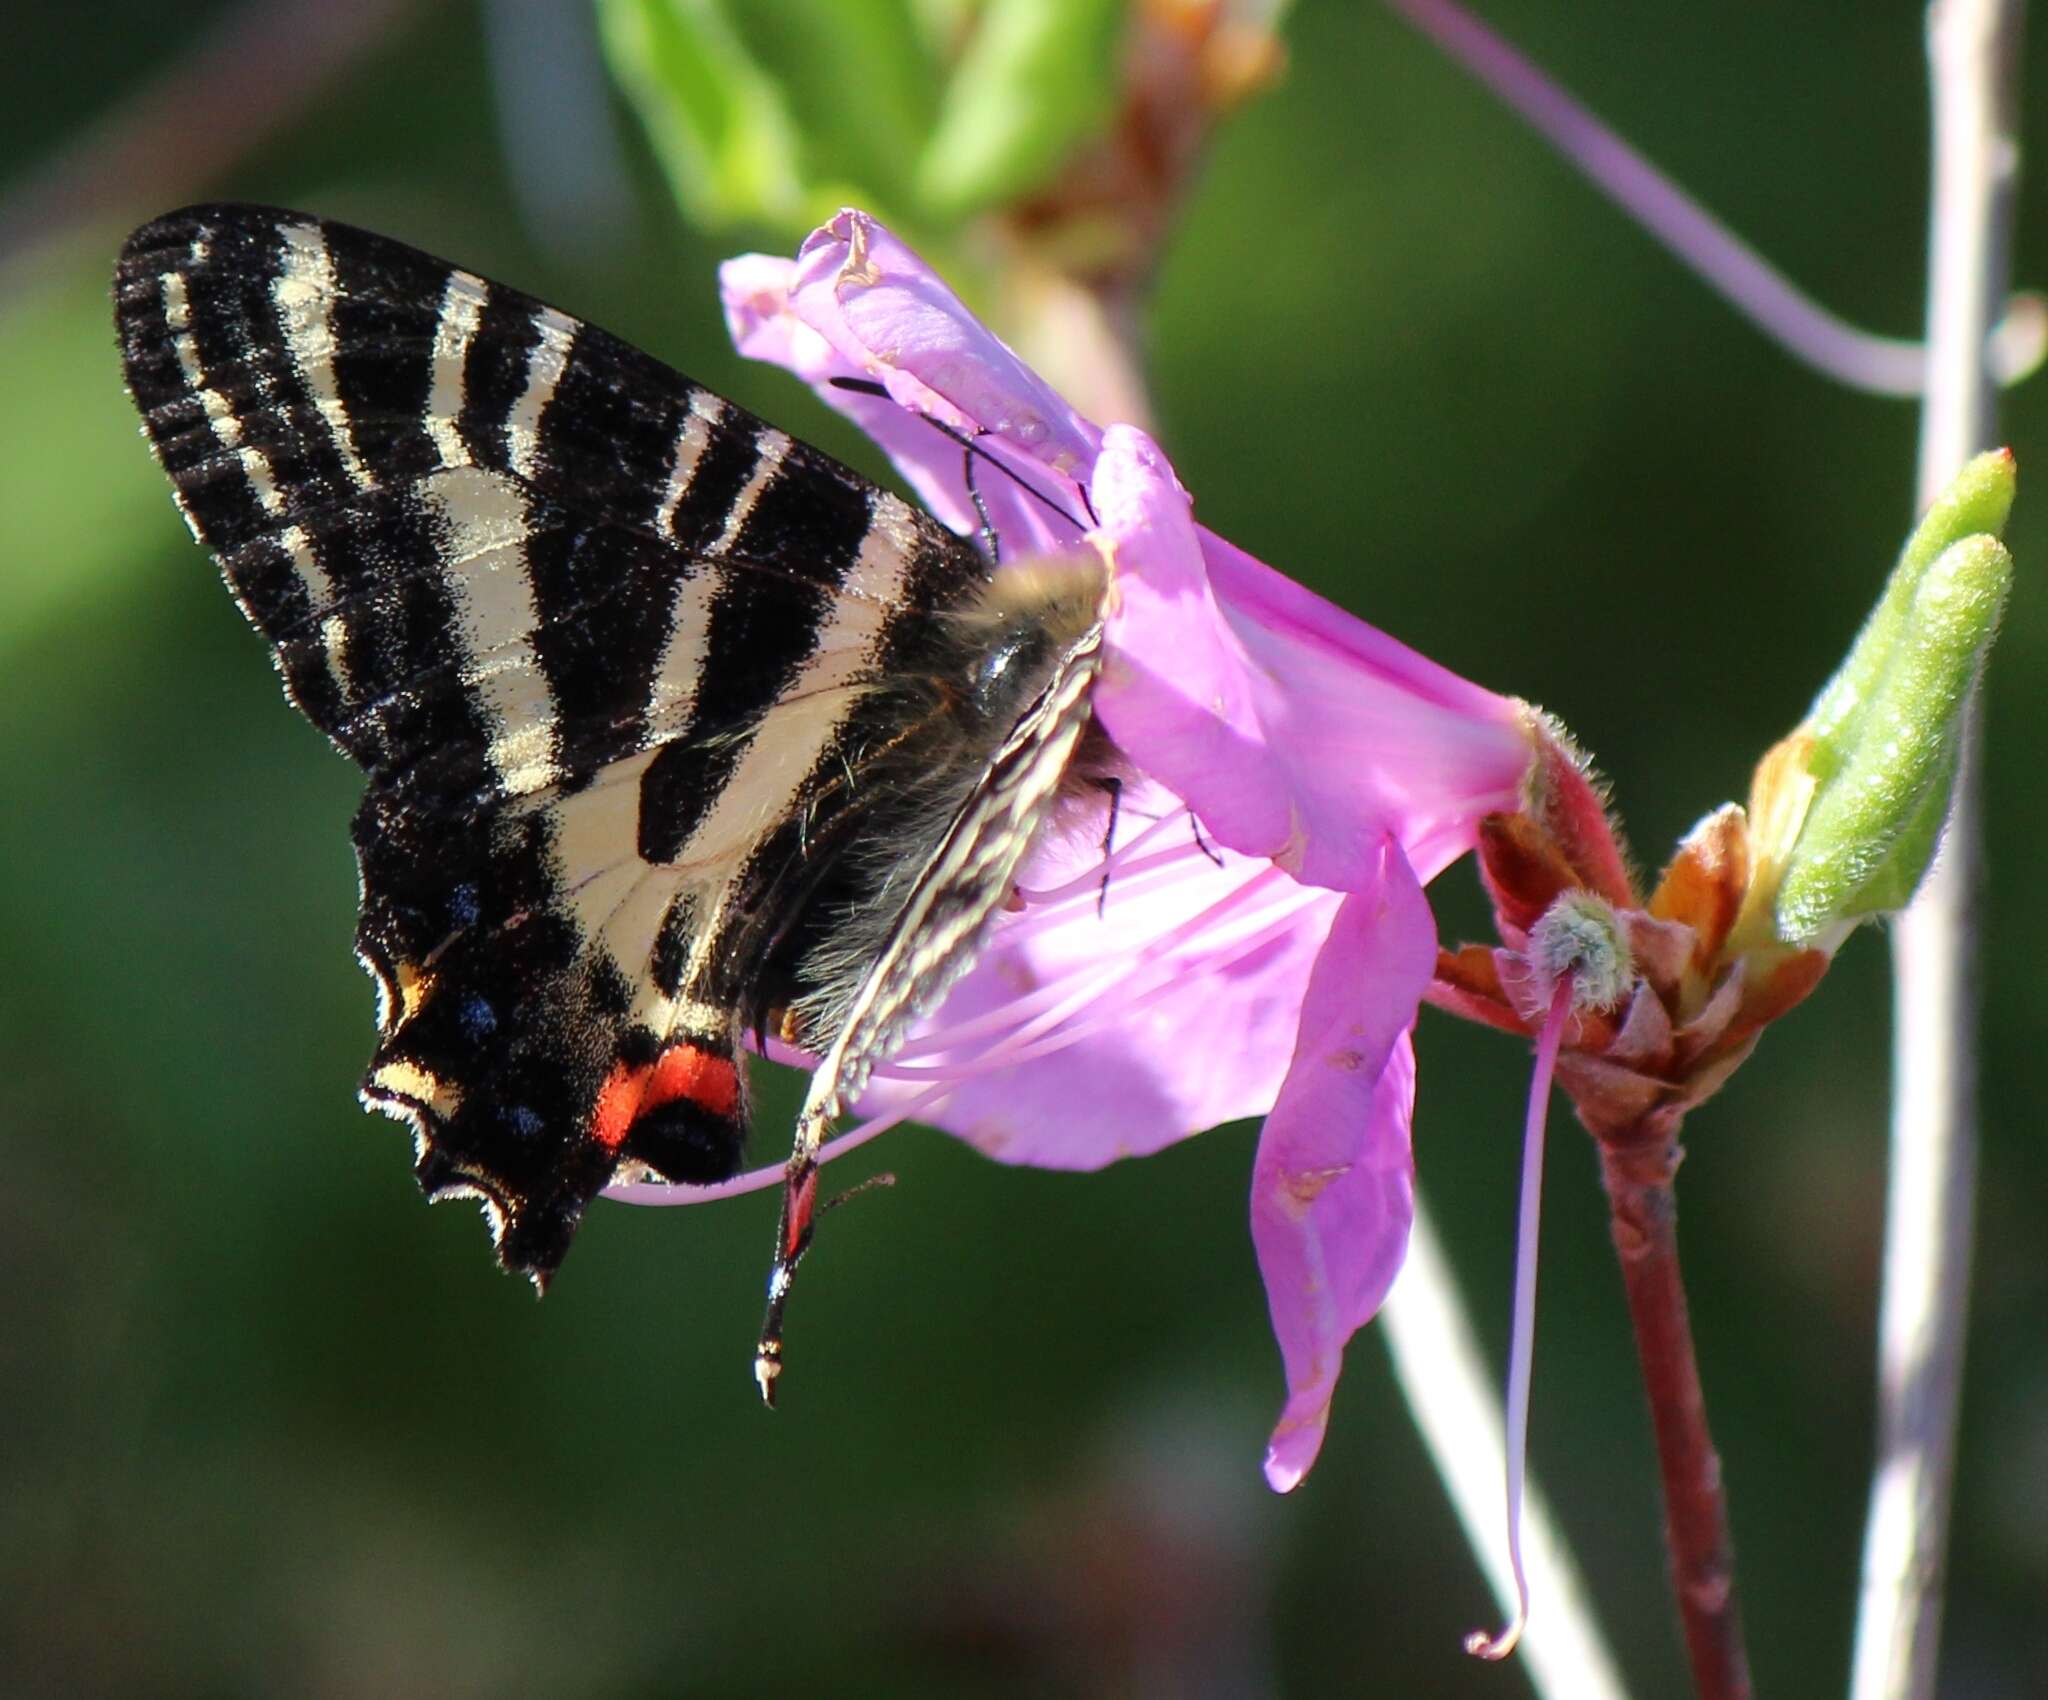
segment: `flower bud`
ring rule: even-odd
[[[1932,859],[1956,770],[1964,710],[2002,611],[2012,572],[2011,557],[1990,530],[2004,523],[2015,488],[2012,456],[2000,450],[1976,458],[1934,504],[1909,541],[1882,597],[1835,677],[1821,693],[1805,722],[1764,758],[1755,775],[1749,812],[1758,868],[1737,933],[1743,942],[1777,941],[1832,952],[1857,919],[1903,906]]]

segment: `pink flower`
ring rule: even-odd
[[[1114,572],[1095,715],[1141,777],[1124,789],[1103,907],[1102,825],[1049,838],[972,971],[875,1079],[862,1110],[918,1116],[1003,1161],[1083,1170],[1151,1151],[1235,1117],[1265,1116],[1252,1183],[1251,1225],[1289,1391],[1266,1457],[1267,1479],[1282,1491],[1298,1482],[1318,1452],[1345,1342],[1382,1302],[1404,1256],[1412,1212],[1413,1021],[1437,948],[1421,885],[1474,843],[1481,817],[1513,809],[1533,752],[1528,711],[1443,670],[1205,531],[1159,448],[1137,428],[1085,421],[970,314],[920,259],[868,216],[847,210],[809,238],[794,262],[756,255],[729,261],[722,276],[729,325],[742,352],[787,366],[880,441],[928,507],[960,531],[992,530],[1005,559],[1092,544]]]

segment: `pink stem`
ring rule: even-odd
[[[1824,309],[1767,263],[1759,254],[1514,48],[1451,0],[1387,0],[1388,4],[1519,114],[1528,124],[1746,318],[1794,356],[1849,387],[1894,397],[1919,394],[1927,361],[1920,343],[1866,333]]]

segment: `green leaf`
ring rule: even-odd
[[[945,32],[911,0],[598,0],[608,58],[647,129],[685,215],[705,229],[748,221],[795,234],[851,202],[876,212],[908,202],[912,173],[937,114]]]
[[[922,203],[934,217],[959,217],[1037,186],[1104,126],[1114,108],[1120,71],[1119,54],[1126,9],[1123,0],[990,0],[947,85],[936,126],[925,147],[917,178]]]
[[[1932,777],[1922,800],[1899,835],[1888,856],[1845,907],[1844,918],[1894,913],[1909,902],[1931,862],[1949,812],[1959,751],[1954,747]]]
[[[786,227],[805,221],[805,198],[799,132],[773,75],[755,58],[718,0],[598,0],[601,31],[611,68],[642,119],[673,190],[687,217],[712,228],[746,218]]]
[[[943,52],[906,0],[744,0],[735,8],[735,21],[756,60],[774,77],[798,129],[813,201],[820,201],[827,182],[838,186],[830,206],[815,206],[808,222],[815,223],[849,201],[873,212],[906,205],[913,192],[913,169],[936,119],[944,76]]]

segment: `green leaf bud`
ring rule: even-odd
[[[1814,943],[1832,925],[1903,903],[1931,859],[1955,770],[1963,710],[1993,638],[2011,580],[2012,558],[1993,535],[1968,535],[1945,546],[1924,566],[1919,558],[1940,514],[1954,527],[2005,515],[2011,491],[2009,456],[2003,480],[1979,478],[1973,491],[1953,486],[1920,528],[1844,669],[1815,708],[1809,764],[1818,784],[1778,884],[1775,913],[1779,938],[1798,944]],[[1974,462],[1964,481],[2002,457],[1985,456]]]

